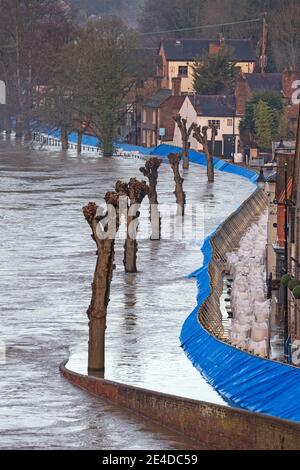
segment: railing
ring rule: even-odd
[[[42,145],[50,146],[61,147],[62,143],[60,139],[37,132],[33,132],[33,139],[34,141],[39,143]],[[89,145],[82,145],[82,151],[96,152],[96,154],[99,150],[97,147]],[[68,146],[70,150],[77,150],[78,146],[76,143],[68,142]]]
[[[33,141],[40,143],[41,147],[42,145],[48,146],[61,147],[62,143],[60,139],[38,132],[33,132]],[[132,159],[133,158],[143,160],[147,160],[147,158],[142,155],[137,151],[126,152],[119,148],[117,148],[114,156],[119,156],[124,158],[128,158]],[[83,144],[81,147],[83,152],[89,151],[87,152],[99,153],[99,148],[95,146]],[[77,150],[79,146],[75,143],[69,142],[67,147],[71,150]]]
[[[241,207],[228,218],[220,227],[212,237],[210,241],[212,248],[212,258],[209,267],[211,293],[199,309],[199,319],[203,327],[210,333],[218,338],[223,340],[227,339],[222,321],[222,314],[220,308],[220,300],[223,290],[223,282],[224,274],[227,270],[227,266],[226,253],[234,251],[238,249],[241,239],[249,227],[258,220],[263,211],[267,208],[268,200],[265,191],[258,190],[243,203]]]

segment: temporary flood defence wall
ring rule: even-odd
[[[237,247],[240,239],[246,228],[254,222],[266,207],[266,194],[262,191],[257,191],[227,220],[209,237],[205,241],[202,248],[204,259],[203,267],[190,276],[196,279],[198,287],[197,307],[184,324],[180,338],[182,347],[194,365],[214,388],[233,406],[239,406],[248,410],[300,422],[300,369],[292,366],[283,364],[252,355],[229,345],[222,340],[223,331],[219,301],[222,290],[222,274],[226,267],[225,253]]]

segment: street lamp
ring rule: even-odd
[[[257,184],[258,188],[263,190],[265,189],[266,181],[264,174],[263,168],[261,166],[259,177],[258,175]]]

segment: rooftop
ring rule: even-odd
[[[234,112],[235,106],[235,100],[234,96],[212,95],[190,95],[189,98],[199,116],[218,117],[232,117]]]
[[[193,61],[197,58],[200,58],[205,53],[209,52],[210,45],[218,45],[222,44],[226,47],[232,49],[233,59],[234,61],[245,62],[256,62],[256,54],[251,39],[234,39],[224,40],[221,44],[219,39],[166,39],[161,41],[161,46],[163,46],[166,57],[167,60],[176,61]]]
[[[252,91],[276,91],[281,93],[283,85],[282,82],[282,73],[269,73],[265,74],[255,73],[253,74],[244,74],[245,79],[246,79],[249,86]]]
[[[155,108],[160,107],[162,103],[172,95],[172,91],[168,89],[161,89],[159,90],[149,97],[150,98],[146,101],[145,106]]]

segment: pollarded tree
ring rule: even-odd
[[[92,231],[92,237],[97,246],[97,260],[92,287],[92,297],[90,305],[87,312],[89,320],[89,337],[88,360],[88,370],[103,371],[105,367],[105,337],[107,310],[110,299],[110,290],[114,267],[115,245],[115,240],[119,227],[119,195],[115,192],[108,192],[105,197],[107,208],[99,207],[91,201],[83,210],[84,216]]]
[[[121,195],[127,196],[128,200],[127,209],[127,234],[124,247],[124,265],[126,273],[137,273],[137,250],[138,252],[137,233],[138,229],[140,212],[138,211],[143,200],[148,193],[149,189],[147,183],[144,181],[140,181],[135,178],[131,178],[128,184],[120,181],[116,182],[116,191]]]
[[[180,215],[184,216],[185,210],[186,199],[186,195],[183,189],[183,185],[184,179],[181,177],[179,169],[180,162],[181,158],[180,154],[171,153],[168,157],[174,176],[175,185],[175,189],[174,194],[176,198],[177,208],[177,214]]]
[[[207,174],[209,183],[214,183],[214,170],[213,157],[215,146],[215,140],[218,133],[217,127],[214,125],[210,125],[211,133],[211,149],[209,148],[208,137],[208,133],[209,127],[205,126],[201,127],[194,124],[193,130],[194,130],[193,136],[197,141],[197,142],[201,144],[206,157],[207,163]]]
[[[148,196],[150,207],[150,219],[152,232],[151,237],[152,240],[160,240],[161,236],[161,219],[158,207],[157,185],[158,179],[158,169],[162,163],[162,159],[156,157],[152,157],[146,161],[145,166],[140,168],[140,172],[146,177],[147,177],[149,185]]]
[[[189,167],[189,141],[191,134],[193,130],[193,123],[188,129],[187,124],[187,119],[182,118],[179,113],[174,119],[180,131],[182,140],[182,144],[183,152],[182,150],[183,160],[183,169],[188,171]]]

